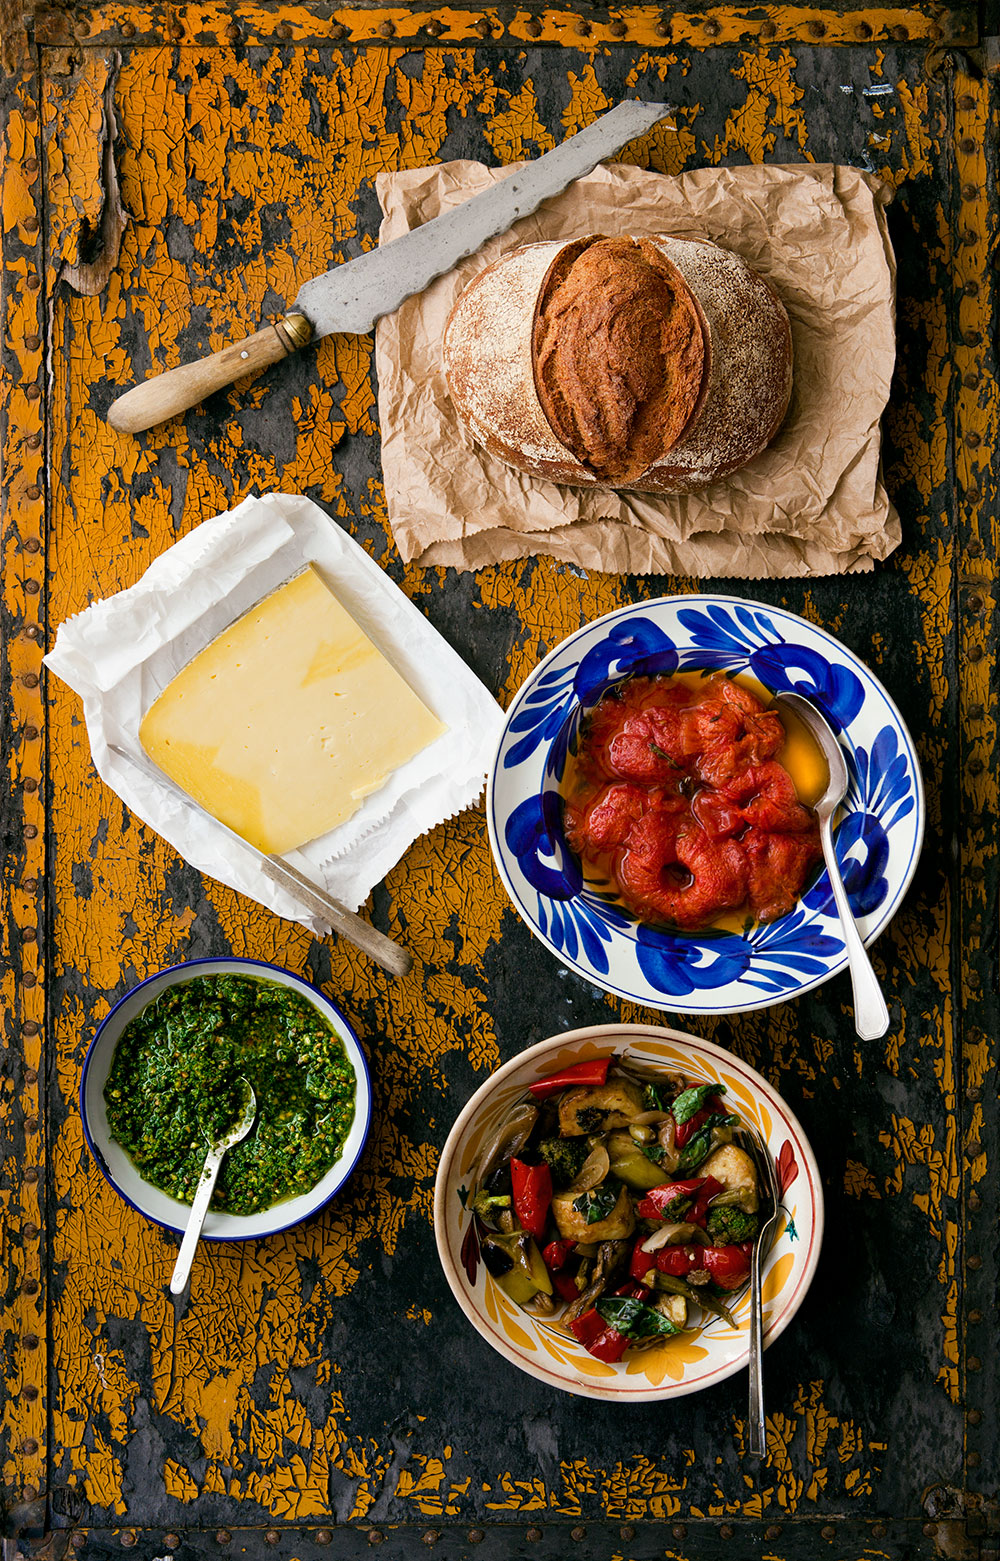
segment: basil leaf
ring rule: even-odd
[[[633,1297],[606,1297],[596,1301],[595,1308],[601,1318],[623,1335],[630,1338],[647,1338],[659,1335],[668,1336],[678,1333],[680,1329],[662,1313]]]
[[[660,1165],[664,1159],[665,1151],[662,1146],[655,1144],[648,1145],[639,1145],[640,1150],[649,1160],[655,1164]]]
[[[594,1224],[610,1216],[618,1201],[621,1185],[616,1178],[609,1176],[601,1184],[574,1200],[572,1208],[585,1218],[588,1225]]]
[[[657,1086],[648,1082],[643,1089],[642,1104],[644,1111],[657,1111],[665,1109]]]
[[[710,1097],[714,1095],[723,1095],[727,1092],[724,1085],[707,1084],[683,1090],[673,1101],[670,1109],[676,1123],[681,1126],[704,1107]]]
[[[713,1113],[690,1139],[681,1152],[676,1168],[676,1172],[693,1169],[708,1155],[711,1147],[712,1130],[716,1127],[737,1125],[739,1120],[738,1116]]]

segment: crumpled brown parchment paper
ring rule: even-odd
[[[901,542],[900,520],[881,482],[879,421],[888,398],[895,357],[894,266],[880,181],[850,167],[820,164],[708,168],[670,177],[620,164],[599,167],[379,322],[376,343],[383,464],[389,519],[403,560],[468,569],[532,554],[546,554],[589,570],[759,578],[866,571]],[[770,447],[744,469],[692,495],[664,496],[575,489],[524,476],[476,446],[452,405],[442,367],[441,341],[451,307],[470,277],[503,254],[526,243],[593,233],[704,236],[736,251],[775,284],[791,318],[795,360],[793,399],[784,427]],[[458,161],[378,176],[376,189],[385,214],[379,237],[384,244],[479,192],[512,171]]]

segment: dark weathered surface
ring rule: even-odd
[[[373,897],[374,920],[412,946],[419,973],[406,987],[197,876],[127,813],[94,776],[75,698],[54,682],[48,691],[50,861],[47,1205],[43,1251],[50,1310],[34,1323],[49,1369],[49,1400],[9,1402],[8,1488],[48,1491],[45,1525],[93,1527],[89,1554],[121,1549],[115,1524],[144,1529],[135,1553],[181,1550],[258,1554],[269,1523],[310,1526],[279,1537],[275,1555],[323,1555],[315,1528],[334,1520],[338,1557],[369,1548],[361,1523],[385,1525],[386,1554],[409,1553],[431,1523],[445,1536],[431,1554],[735,1555],[931,1556],[930,1519],[956,1555],[995,1500],[995,1237],[985,1167],[996,1156],[993,716],[991,712],[995,394],[990,353],[989,85],[967,76],[923,77],[924,43],[892,39],[871,11],[878,42],[811,42],[802,13],[773,12],[780,36],[761,42],[725,10],[710,46],[655,38],[656,12],[629,13],[634,39],[613,46],[510,39],[392,49],[362,12],[367,44],[282,41],[266,12],[247,13],[233,42],[206,7],[177,44],[162,44],[164,19],[123,10],[94,18],[93,36],[118,42],[119,175],[130,222],[105,294],[81,299],[55,280],[59,262],[86,259],[81,217],[97,225],[101,191],[100,124],[109,49],[86,46],[64,75],[58,47],[40,51],[48,154],[44,188],[6,199],[6,314],[12,340],[25,336],[24,221],[36,198],[47,226],[52,376],[14,344],[13,373],[44,386],[49,422],[50,622],[132,581],[176,535],[258,487],[306,491],[368,548],[505,703],[541,654],[583,621],[629,600],[714,582],[581,576],[544,559],[464,575],[402,567],[389,538],[380,488],[370,342],[333,341],[137,442],[111,433],[100,417],[122,382],[221,342],[294,295],[293,277],[359,251],[379,220],[371,181],[377,169],[463,155],[495,161],[536,153],[625,93],[667,95],[684,106],[668,171],[709,161],[837,159],[877,170],[899,187],[889,217],[900,263],[900,370],[887,427],[886,478],[904,519],[904,546],[867,578],[723,587],[803,612],[838,633],[888,684],[917,740],[928,786],[928,843],[906,906],[875,952],[894,1016],[886,1041],[863,1047],[853,1035],[846,977],[790,1007],[697,1027],[763,1069],[810,1133],[825,1178],[829,1226],[819,1276],[797,1320],[767,1355],[770,1465],[744,1460],[745,1381],[626,1414],[553,1394],[501,1362],[463,1322],[437,1265],[428,1213],[437,1153],[460,1106],[496,1061],[561,1028],[641,1015],[566,974],[514,917],[492,869],[481,809],[422,839]],[[177,1326],[165,1291],[175,1246],[121,1206],[87,1159],[74,1103],[79,1068],[92,1029],[121,989],[172,960],[232,949],[309,972],[342,1004],[370,1048],[379,1114],[361,1170],[331,1214],[271,1242],[201,1255],[192,1312]],[[35,1001],[16,976],[35,955],[17,940],[26,920],[24,818],[38,792],[8,814],[8,1003]],[[24,553],[27,466],[7,494],[8,622],[38,613],[17,583],[39,555]],[[10,1383],[23,1368],[23,1315],[42,1297],[12,1297],[5,1339]],[[15,681],[4,717],[18,734],[31,691]],[[13,396],[9,448],[40,408]],[[31,1249],[17,1189],[10,1204],[18,1251]],[[10,116],[11,167],[24,161],[18,108]],[[15,640],[9,656],[37,665],[37,643]],[[506,1525],[469,1548],[468,1524]]]

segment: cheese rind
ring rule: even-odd
[[[146,713],[140,726],[140,742],[152,760],[203,807],[264,852],[281,855],[343,824],[399,768],[447,730],[364,633],[311,566],[248,611],[200,653],[170,683]]]

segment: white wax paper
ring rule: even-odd
[[[158,557],[135,585],[64,622],[45,664],[81,696],[94,764],[106,783],[194,867],[320,935],[329,930],[262,874],[250,847],[245,850],[212,819],[189,809],[166,780],[161,784],[109,750],[109,743],[144,758],[137,734],[143,714],[182,667],[251,606],[312,562],[356,621],[449,730],[404,765],[344,823],[286,858],[349,909],[357,909],[419,834],[478,800],[503,722],[503,710],[469,668],[373,560],[310,499],[283,494],[247,498],[233,510],[204,523]]]

